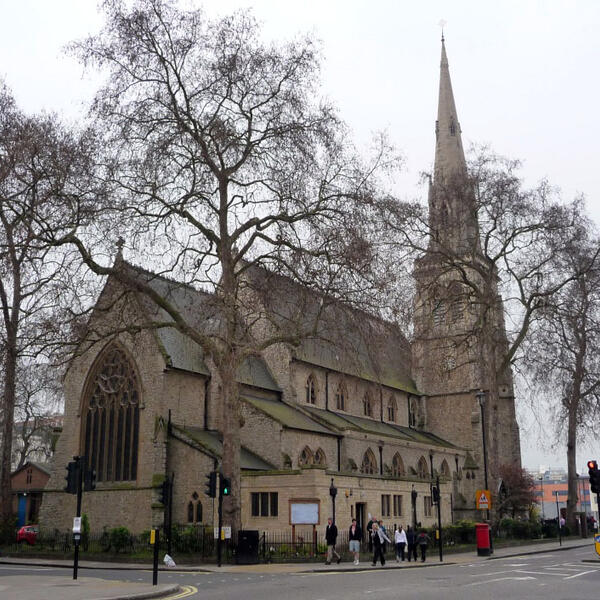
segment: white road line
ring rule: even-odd
[[[584,575],[591,573],[593,573],[597,571],[596,569],[592,569],[594,570],[590,570],[575,574],[564,578],[565,579],[571,579]]]
[[[565,573],[545,572],[539,572],[520,570],[518,570],[514,572],[516,572],[525,574],[540,575],[552,575],[561,576],[565,577],[569,575],[569,573]]]
[[[536,577],[526,577],[507,577],[497,578],[489,580],[467,584],[467,588],[468,587],[483,585],[495,582],[511,580],[512,581],[518,581],[535,580]]]
[[[482,577],[498,575],[508,573],[513,573],[516,571],[513,569],[509,569],[507,570],[499,571],[483,573],[479,573],[471,574],[471,577]]]
[[[544,567],[550,570],[558,569],[562,569],[566,571],[574,571],[579,572],[580,570],[580,568],[574,567],[560,566],[556,566],[558,567]]]

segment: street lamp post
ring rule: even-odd
[[[416,530],[417,524],[417,516],[416,507],[417,493],[413,483],[411,493],[411,499],[413,514],[413,530]]]
[[[559,535],[559,545],[562,546],[562,535],[561,520],[559,508],[558,494],[558,490],[555,490],[555,495],[557,514],[558,533]]]
[[[485,489],[489,491],[488,478],[487,453],[486,438],[485,415],[484,409],[486,400],[486,393],[481,389],[476,393],[476,397],[480,406],[481,415],[482,433],[483,458],[484,466],[484,473]],[[493,553],[493,549],[491,528],[490,524],[490,552]],[[489,508],[486,511],[486,520],[490,523],[490,513]]]
[[[334,480],[335,479],[331,478],[331,484],[329,490],[330,495],[332,499],[332,520],[335,525],[335,500],[337,495],[337,491],[338,491],[334,484]]]

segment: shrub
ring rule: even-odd
[[[114,550],[117,554],[121,550],[126,548],[130,543],[131,535],[129,531],[126,527],[121,526],[114,528],[109,531],[109,535],[110,545]]]

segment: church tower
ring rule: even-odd
[[[488,486],[496,493],[499,482],[499,467],[504,464],[520,465],[520,444],[515,412],[511,367],[502,368],[502,362],[508,348],[502,301],[497,289],[497,274],[494,264],[483,254],[480,243],[475,192],[469,178],[462,144],[461,133],[452,87],[444,39],[442,38],[438,109],[435,131],[436,140],[433,178],[429,187],[429,239],[427,251],[415,264],[416,294],[414,312],[413,371],[418,388],[425,396],[428,430],[470,451],[468,463],[462,466],[461,496],[465,500],[458,509],[467,512],[474,507],[474,490],[485,487],[485,470],[488,476]]]

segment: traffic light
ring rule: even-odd
[[[440,500],[440,492],[439,487],[433,485],[432,490],[432,500],[434,504],[438,504]]]
[[[96,485],[97,475],[96,470],[92,468],[86,468],[84,475],[84,491],[92,491],[96,489]]]
[[[159,502],[165,506],[168,506],[169,500],[170,482],[168,478],[162,482],[159,492]]]
[[[223,476],[221,476],[220,481],[220,492],[221,496],[226,496],[230,495],[231,491],[231,481],[230,479]]]
[[[207,479],[206,484],[205,494],[212,498],[216,498],[217,484],[216,486],[217,480],[217,471],[212,471],[204,477]]]
[[[77,494],[78,490],[78,486],[79,466],[77,461],[71,461],[66,465],[67,475],[65,478],[67,484],[64,491],[71,494]]]
[[[591,460],[587,463],[590,482],[591,492],[593,493],[600,494],[600,471],[598,467],[597,461]]]

